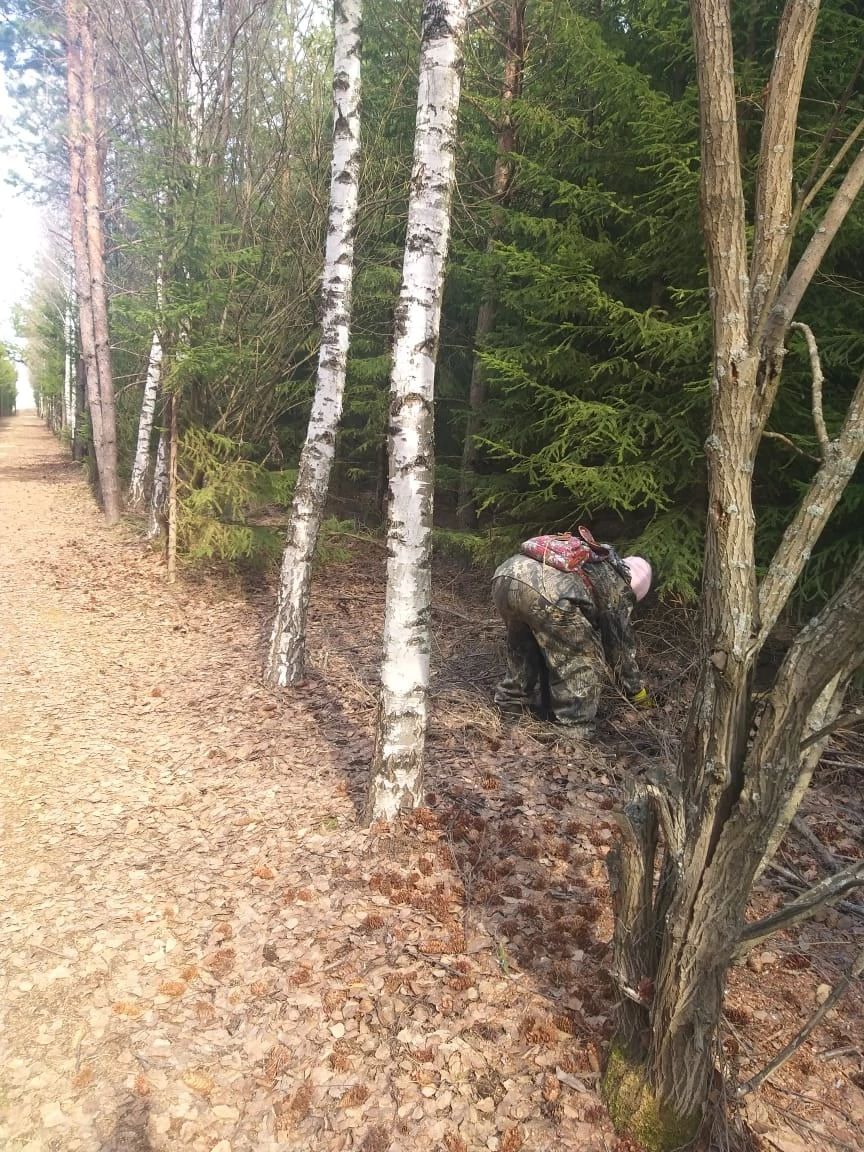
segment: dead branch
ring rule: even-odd
[[[775,431],[767,430],[763,433],[763,438],[767,438],[774,439],[785,445],[796,454],[815,463],[820,463],[820,458],[815,456],[796,445],[789,437],[784,434]]]
[[[812,745],[837,731],[856,726],[864,720],[864,707],[858,706],[842,717],[806,738],[801,744],[801,751],[803,752]]]
[[[811,366],[812,378],[812,414],[821,456],[824,461],[829,453],[830,440],[824,418],[822,396],[823,392],[824,378],[818,347],[812,329],[806,324],[802,322],[795,322],[790,325],[790,329],[802,331],[807,343]]]
[[[844,142],[833,159],[826,168],[821,176],[803,198],[801,206],[801,212],[807,209],[824,186],[833,175],[855,143],[864,131],[864,119],[863,117]]]
[[[800,815],[796,815],[791,822],[791,827],[798,833],[829,871],[833,873],[838,870],[839,864],[837,859],[819,839],[806,822]]]
[[[864,884],[864,861],[858,861],[818,883],[775,913],[758,921],[745,925],[734,953],[736,959],[746,956],[755,946],[776,933],[811,919],[816,912],[840,897]]]
[[[785,286],[770,310],[770,318],[765,335],[765,344],[769,349],[780,344],[783,334],[792,320],[804,294],[864,184],[864,147],[851,165]],[[777,389],[765,388],[759,403],[761,428],[770,412]]]
[[[756,642],[757,649],[761,646],[773,628],[819,537],[844,491],[864,451],[864,373],[861,374],[840,433],[828,446],[827,454],[785,532],[759,589],[759,611],[760,627]]]
[[[864,948],[859,953],[850,970],[840,980],[822,1005],[813,1013],[808,1021],[789,1042],[769,1063],[765,1068],[737,1089],[737,1097],[743,1097],[759,1087],[787,1062],[802,1045],[822,1020],[844,994],[853,980],[858,978],[864,971]]]
[[[859,78],[864,67],[864,53],[857,61],[844,91],[836,105],[834,112],[813,158],[809,173],[800,190],[794,219],[798,219],[804,206],[804,202],[818,177],[819,169],[832,144],[838,126],[856,92]]]

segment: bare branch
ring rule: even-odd
[[[810,171],[800,190],[796,218],[799,216],[804,199],[812,188],[817,178],[820,166],[832,144],[836,130],[848,107],[850,101],[856,92],[859,78],[864,67],[864,53],[859,58],[853,70],[846,87],[835,107],[834,113],[824,133],[821,141],[812,160]]]
[[[814,547],[856,468],[864,450],[864,374],[861,375],[847,413],[843,427],[837,438],[829,443],[825,460],[815,475],[808,491],[802,500],[779,545],[759,590],[760,627],[755,646],[761,647],[777,620]]]
[[[772,862],[780,845],[790,826],[794,822],[804,796],[810,786],[812,778],[824,750],[826,742],[824,738],[805,749],[799,745],[799,769],[797,777],[783,804],[782,809],[771,830],[764,855],[755,876],[760,876],[767,865]],[[844,668],[828,682],[811,709],[804,728],[808,734],[824,728],[836,719],[842,708],[851,672]]]
[[[809,736],[801,743],[801,751],[804,751],[814,744],[837,731],[854,726],[864,721],[864,707],[858,706],[842,717]]]
[[[763,438],[773,439],[785,445],[796,454],[817,464],[821,462],[819,457],[815,456],[801,448],[792,441],[791,438],[782,433],[770,430],[766,430],[763,434]]]
[[[821,176],[803,198],[800,211],[805,211],[811,204],[817,195],[834,174],[864,130],[864,118],[862,118],[841,146],[836,155],[826,168]]]
[[[765,1068],[737,1089],[737,1096],[742,1097],[755,1090],[786,1063],[801,1046],[812,1032],[845,993],[852,981],[858,978],[864,971],[864,948],[859,953],[850,970],[840,980],[821,1006],[813,1013],[808,1021],[789,1042],[769,1063]]]
[[[803,332],[807,343],[811,366],[812,378],[812,409],[813,419],[821,454],[823,460],[827,459],[830,441],[824,418],[822,398],[824,379],[818,347],[812,329],[806,324],[802,322],[794,322],[789,328]]]
[[[768,348],[779,344],[817,270],[864,184],[864,147],[854,160],[794,270],[772,308],[765,340]]]
[[[796,129],[801,92],[821,0],[786,0],[778,31],[775,55],[767,90],[757,183],[753,248],[750,276],[750,331],[759,326],[779,284],[787,254],[786,241],[792,215],[792,175]]]
[[[734,953],[736,960],[744,957],[756,946],[778,932],[811,919],[819,910],[840,897],[864,884],[864,861],[857,861],[851,865],[824,879],[776,912],[758,921],[745,925]]]

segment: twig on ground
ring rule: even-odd
[[[849,972],[840,979],[830,994],[805,1024],[788,1043],[769,1063],[764,1069],[752,1077],[737,1089],[737,1096],[742,1097],[757,1089],[761,1084],[787,1063],[831,1009],[845,993],[852,981],[864,972],[864,948],[859,953]]]
[[[829,871],[836,872],[841,866],[840,862],[820,840],[808,825],[802,816],[797,815],[793,818],[792,825],[793,829],[802,837],[813,850],[820,860]]]

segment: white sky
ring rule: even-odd
[[[12,309],[26,298],[30,285],[30,275],[42,246],[43,224],[40,211],[34,204],[30,203],[7,182],[7,176],[12,173],[26,175],[26,164],[21,156],[11,145],[9,124],[14,112],[7,90],[4,71],[0,66],[0,341],[11,342],[15,339],[12,318]],[[31,408],[33,403],[26,377],[26,370],[19,363],[18,408]]]

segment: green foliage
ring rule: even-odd
[[[684,602],[692,601],[698,593],[702,567],[702,529],[703,509],[699,505],[689,508],[673,508],[655,515],[647,525],[628,545],[628,554],[640,554],[650,558],[654,571],[654,583],[665,597],[673,596]]]
[[[192,426],[181,436],[178,453],[178,544],[191,559],[229,561],[274,558],[281,548],[281,536],[276,527],[261,521],[262,514],[288,501],[296,479],[296,471],[273,471],[251,458],[247,448],[225,436]]]
[[[433,547],[436,553],[465,564],[491,570],[509,556],[515,554],[525,535],[515,527],[511,526],[472,531],[442,528],[433,529]]]
[[[698,199],[698,106],[689,11],[679,0],[531,0],[524,89],[512,106],[517,148],[506,206],[492,201],[508,5],[479,6],[466,48],[449,271],[442,317],[436,389],[436,547],[488,567],[530,533],[592,520],[602,535],[650,556],[665,592],[692,597],[699,588],[711,335]],[[177,396],[184,442],[181,546],[194,555],[245,557],[279,551],[279,533],[261,519],[300,455],[315,380],[321,266],[326,229],[331,135],[330,32],[323,24],[291,29],[291,5],[202,6],[209,38],[199,60],[209,103],[198,126],[157,8],[132,0],[111,13],[101,50],[110,73],[105,212],[121,468],[130,468],[152,331],[163,339],[165,385]],[[364,11],[362,163],[351,343],[344,415],[334,470],[334,507],[371,523],[380,517],[387,480],[386,438],[393,317],[401,276],[416,104],[420,4],[378,0]],[[55,15],[16,0],[3,36],[23,94],[20,135],[39,142],[33,158],[40,195],[65,206],[63,52]],[[826,419],[836,430],[864,360],[860,311],[864,205],[854,208],[801,307],[819,340],[826,376]],[[765,441],[755,478],[760,564],[765,565],[814,469],[808,356],[793,336],[771,428],[787,439]],[[835,146],[858,120],[864,91],[860,74],[844,107],[838,103],[857,67],[864,17],[850,0],[823,0],[802,102],[795,179],[804,185],[832,116]],[[739,125],[747,197],[752,204],[766,81],[772,64],[779,5],[748,0],[733,6]],[[66,289],[44,274],[26,310],[27,358],[37,395],[52,404],[62,391]],[[832,591],[855,551],[864,495],[858,474],[808,566],[800,598],[819,600]],[[473,487],[480,518],[475,533],[453,531],[474,355],[483,366],[488,395],[479,419]],[[800,254],[843,174],[839,171],[804,216],[792,256]],[[477,309],[488,298],[496,308],[492,332],[475,348]],[[219,41],[234,18],[242,21],[242,35]],[[189,452],[211,461],[196,472]]]
[[[10,415],[15,412],[17,389],[17,372],[5,348],[0,344],[0,418]]]

